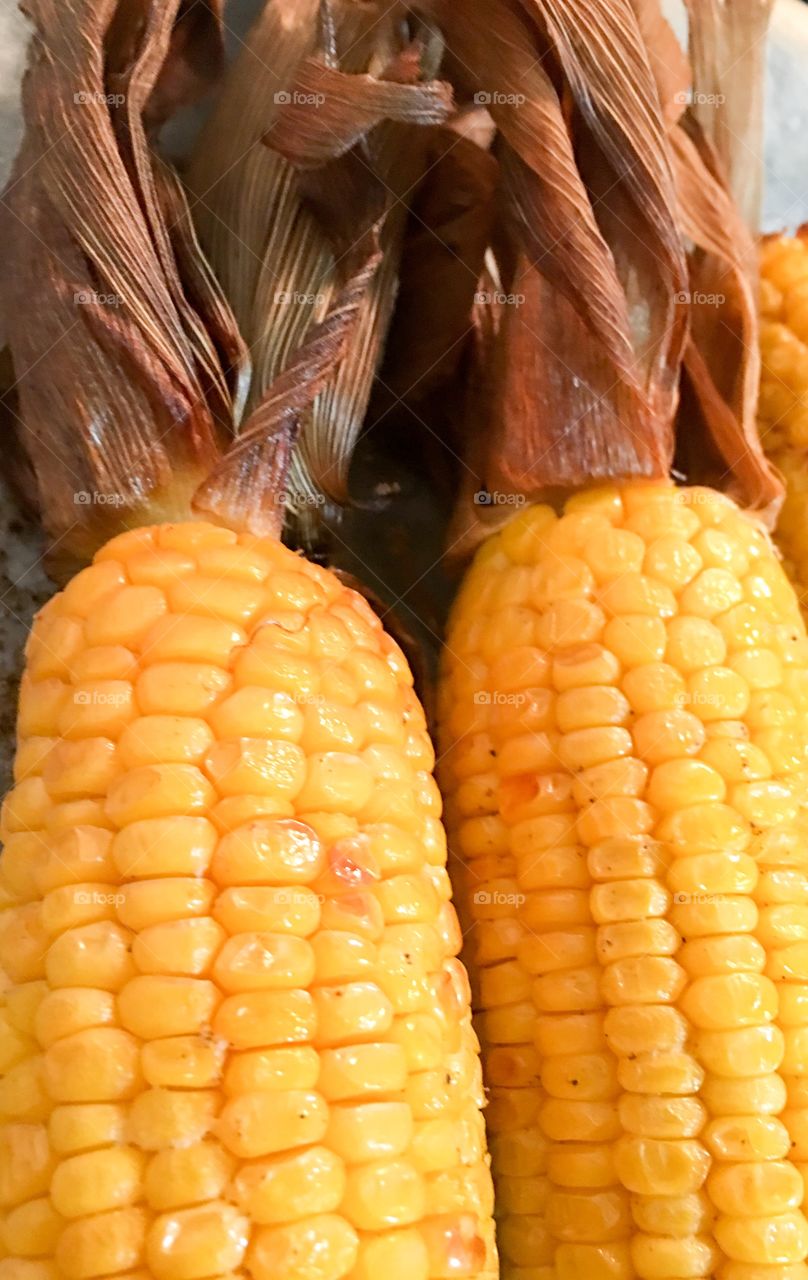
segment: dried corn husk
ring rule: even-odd
[[[150,504],[169,513],[187,507],[192,490],[230,441],[246,388],[247,354],[222,293],[199,253],[181,187],[153,151],[151,131],[169,106],[197,90],[218,67],[220,36],[216,11],[206,6],[104,0],[33,0],[27,7],[35,28],[22,97],[27,132],[4,198],[3,302],[18,396],[18,429],[36,476],[39,503],[50,534],[67,549],[83,554],[111,527],[125,522]]]
[[[428,27],[411,34],[405,27],[403,6],[339,0],[327,9],[324,23],[318,4],[280,0],[265,7],[227,78],[216,109],[195,151],[189,174],[200,235],[250,346],[255,370],[250,399],[253,408],[269,393],[273,417],[263,416],[263,430],[281,430],[283,419],[300,421],[300,438],[289,468],[288,505],[305,539],[322,518],[321,504],[346,501],[348,464],[362,423],[394,300],[405,196],[426,163],[414,124],[437,124],[449,115],[449,88],[431,79],[440,57],[440,42]],[[244,439],[233,453],[232,485],[244,489],[254,468]],[[205,498],[215,505],[220,496],[209,491]]]
[[[478,293],[493,292],[498,306],[470,309],[479,369],[466,409],[467,441],[460,478],[463,494],[450,541],[464,550],[512,511],[507,502],[471,503],[471,495],[495,493],[502,500],[536,500],[599,478],[669,474],[677,433],[676,467],[691,480],[718,483],[771,521],[782,491],[754,436],[754,405],[758,369],[751,240],[729,192],[732,177],[724,167],[739,158],[713,121],[709,136],[695,109],[706,104],[718,73],[727,99],[745,98],[728,116],[752,138],[755,127],[760,48],[730,75],[728,50],[740,51],[743,6],[690,6],[696,79],[656,0],[495,0],[482,7],[469,0],[432,0],[427,10],[441,24],[459,99],[485,103],[498,130],[493,151],[501,166],[501,203]],[[746,18],[747,36],[759,45],[767,6],[761,1]]]

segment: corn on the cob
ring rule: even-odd
[[[173,1280],[248,1275],[257,1280],[417,1280],[494,1275],[490,1185],[480,1104],[479,1064],[448,881],[432,750],[406,662],[361,596],[279,544],[206,524],[141,528],[118,536],[42,611],[33,628],[20,702],[16,784],[4,804],[0,957],[9,981],[2,1006],[1,1161],[3,1280],[88,1280],[108,1276]]]
[[[808,411],[808,239],[804,234],[796,237],[778,236],[765,240],[761,250],[760,337],[762,362],[759,407],[760,434],[764,448],[781,471],[786,483],[786,495],[777,526],[776,537],[785,557],[787,571],[800,597],[803,608],[808,608]]]
[[[722,1280],[795,1280],[806,1275],[808,1227],[801,1208],[808,1162],[808,831],[804,809],[808,736],[808,645],[795,597],[765,536],[728,499],[708,490],[637,481],[572,496],[560,518],[547,506],[526,507],[480,549],[453,611],[446,648],[439,735],[448,828],[478,1012],[498,1213],[498,1239],[505,1280],[656,1280],[718,1276]]]

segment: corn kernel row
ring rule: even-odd
[[[4,804],[0,960],[7,976],[0,1097],[2,1280],[98,1280],[145,1270],[159,1280],[197,1280],[236,1273],[262,1280],[491,1277],[495,1270],[479,1064],[448,881],[432,752],[405,662],[362,599],[283,547],[210,526],[181,525],[133,531],[117,538],[40,614],[31,637],[20,702],[16,785]]]
[[[487,1116],[498,1200],[498,1236],[505,1280],[707,1280],[794,1280],[807,1275],[808,1226],[802,1214],[808,1021],[801,966],[808,919],[808,882],[804,810],[808,740],[808,647],[797,604],[765,536],[717,493],[639,483],[573,497],[560,518],[547,507],[526,508],[481,549],[461,591],[449,630],[440,711],[440,742],[448,827],[491,1103]]]

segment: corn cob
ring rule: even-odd
[[[438,726],[446,816],[479,1017],[504,1280],[660,1280],[718,1276],[722,1280],[796,1280],[807,1275],[808,1227],[802,1209],[808,1165],[808,913],[805,810],[808,691],[808,644],[795,597],[766,537],[729,499],[707,489],[634,481],[570,497],[560,517],[547,506],[527,506],[481,547],[456,602],[448,632]]]
[[[1,1165],[3,1280],[90,1280],[106,1276],[166,1280],[249,1275],[255,1280],[415,1280],[494,1275],[490,1184],[481,1115],[479,1063],[448,880],[431,746],[406,662],[362,597],[278,543],[204,523],[139,528],[116,537],[43,609],[33,628],[21,693],[15,784],[3,807],[1,962],[9,980],[2,1006]]]
[[[808,602],[808,527],[805,516],[808,497],[808,400],[805,391],[808,379],[808,243],[804,234],[795,237],[777,236],[766,239],[761,247],[760,338],[762,362],[759,407],[760,434],[764,448],[783,474],[786,484],[786,493],[777,528],[776,537],[785,557],[787,571],[805,607]]]

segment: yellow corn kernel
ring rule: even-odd
[[[703,1276],[713,1269],[722,1243],[703,1186],[712,1160],[731,1170],[785,1166],[782,1179],[749,1173],[749,1199],[777,1218],[796,1210],[797,1164],[808,1149],[807,1101],[797,1086],[808,1066],[807,1015],[800,989],[808,980],[808,905],[799,885],[799,824],[806,652],[796,608],[765,538],[727,500],[699,491],[634,482],[603,499],[589,495],[575,519],[544,512],[539,538],[515,533],[531,526],[525,511],[482,549],[450,623],[439,715],[450,840],[458,857],[455,880],[474,958],[495,1170],[501,1181],[499,1240],[508,1280],[560,1277]],[[570,1156],[512,1169],[501,1165],[500,1139],[521,1123]],[[512,715],[500,715],[489,691],[505,689],[510,664],[520,673],[529,650],[537,694]],[[618,1230],[629,1247],[608,1255],[608,1221],[621,1223],[631,1193],[632,1220]],[[792,1265],[784,1254],[743,1255],[743,1262]],[[557,581],[565,599],[551,604],[546,585]],[[522,613],[539,617],[526,643]],[[606,1212],[613,1184],[624,1209]],[[570,1180],[562,1195],[553,1178]]]
[[[219,1095],[211,1090],[184,1091],[161,1088],[152,1088],[139,1093],[132,1101],[127,1119],[127,1132],[130,1141],[144,1151],[159,1151],[169,1148],[201,1141],[212,1129],[220,1103]]]
[[[318,1082],[320,1074],[320,1058],[312,1046],[302,1044],[273,1049],[260,1049],[228,1055],[223,1082],[224,1092],[233,1098],[245,1093],[293,1088],[312,1089]]]
[[[293,1280],[339,1280],[350,1273],[358,1255],[358,1235],[344,1218],[335,1214],[323,1214],[304,1218],[297,1222],[281,1226],[265,1226],[255,1232],[247,1256],[247,1264],[250,1274],[257,1280],[275,1280],[279,1275]]]
[[[167,877],[163,879],[151,879],[132,881],[121,886],[116,909],[119,920],[137,935],[150,927],[191,917],[205,917],[209,915],[216,891],[215,886],[211,881],[185,877]]]
[[[51,1197],[58,1212],[67,1219],[80,1218],[133,1204],[139,1200],[144,1160],[142,1154],[130,1147],[111,1147],[72,1156],[60,1162],[54,1173],[51,1185]]]
[[[213,919],[204,916],[156,924],[142,930],[135,938],[132,950],[133,959],[141,974],[168,974],[176,976],[196,976],[208,973],[225,936],[224,931]]]
[[[224,837],[216,849],[211,868],[211,873],[219,885],[308,884],[317,878],[324,866],[324,854],[314,831],[304,823],[292,820],[264,821],[259,820]]]
[[[45,1072],[48,1091],[55,1102],[105,1102],[132,1098],[141,1084],[137,1041],[127,1032],[114,1027],[101,1027],[83,1030],[55,1041],[45,1052]]]
[[[52,1254],[64,1225],[64,1221],[55,1209],[50,1199],[43,1197],[35,1200],[31,1200],[8,1213],[3,1226],[2,1237],[5,1250],[18,1258],[39,1257]]]
[[[282,1223],[316,1214],[336,1212],[345,1192],[346,1175],[343,1160],[327,1146],[310,1146],[299,1152],[285,1153],[243,1166],[233,1181],[233,1194],[236,1202],[252,1221],[261,1224]]]
[[[328,1124],[328,1107],[317,1092],[290,1089],[289,1091],[245,1094],[226,1103],[217,1124],[217,1134],[227,1150],[243,1158],[252,1158],[269,1154],[319,1141],[324,1137]]]
[[[206,1141],[179,1148],[159,1151],[149,1159],[143,1180],[143,1188],[147,1202],[152,1210],[162,1212],[211,1201],[223,1196],[233,1174],[235,1161],[217,1142]]]
[[[256,1279],[341,1280],[382,1270],[414,1280],[493,1272],[492,1198],[479,1108],[483,1098],[467,981],[457,961],[463,936],[452,906],[432,749],[405,660],[368,606],[334,578],[278,545],[201,523],[130,532],[116,539],[35,624],[21,705],[17,784],[3,811],[2,957],[11,985],[1,1024],[0,1197],[8,1210],[1,1268],[11,1280],[220,1280],[249,1271]],[[607,687],[622,671],[605,649],[586,656],[606,623],[601,609],[579,609],[573,596],[594,592],[596,580],[575,546],[562,546],[560,566],[529,576],[479,638],[485,653],[510,626],[524,643],[521,660],[496,672],[506,690],[525,691],[524,735],[547,714],[539,694],[552,695],[552,668],[518,592],[539,589],[549,606],[546,634],[578,629],[556,671],[572,723],[594,723],[578,695],[592,677]],[[579,787],[637,799],[646,775],[629,757],[623,767],[582,777]],[[506,916],[491,934],[513,959],[526,928]],[[556,817],[562,792],[553,786],[528,799],[537,820]],[[581,916],[584,884],[560,884],[556,908]],[[516,1045],[514,1063],[501,1062],[501,1079],[524,1078],[528,1058]],[[516,724],[509,706],[492,714],[492,743]],[[662,652],[659,630],[643,620],[639,628],[656,657]],[[515,1098],[498,1100],[506,1123],[525,1114]],[[623,697],[606,688],[608,714],[625,714]],[[462,748],[457,767],[476,768],[476,757]],[[467,803],[478,807],[483,792],[472,786]],[[535,1076],[538,1051],[526,1043]]]
[[[342,1208],[349,1222],[356,1227],[365,1230],[376,1230],[408,1225],[421,1219],[424,1215],[426,1207],[425,1187],[421,1175],[406,1160],[374,1162],[349,1168]]]
[[[202,1205],[178,1210],[158,1216],[149,1228],[146,1243],[146,1256],[150,1270],[156,1277],[168,1280],[193,1280],[211,1273],[225,1273],[238,1267],[244,1256],[249,1239],[249,1222],[236,1208],[223,1202],[212,1201]]]
[[[211,1022],[220,997],[216,986],[208,980],[157,975],[141,975],[131,979],[118,995],[118,1009],[123,1026],[142,1039],[149,1040],[168,1036],[194,1034]]]
[[[165,715],[201,715],[216,702],[229,689],[232,678],[227,671],[215,664],[184,662],[155,663],[141,671],[135,683],[135,690],[138,706],[144,715],[160,714]]]
[[[55,1106],[50,1117],[48,1132],[51,1145],[54,1151],[61,1155],[124,1142],[126,1129],[126,1110],[121,1104],[99,1103]]]
[[[317,1024],[317,1014],[311,992],[298,991],[263,991],[231,996],[222,1001],[216,1013],[213,1024],[214,1033],[224,1039],[235,1049],[252,1049],[308,1041],[313,1038]]]
[[[212,1041],[203,1030],[200,1035],[179,1035],[164,1039],[156,1039],[144,1044],[141,1053],[141,1064],[144,1077],[148,1084],[154,1087],[197,1088],[211,1087],[219,1083],[222,1074],[224,1055],[223,1046]]]

